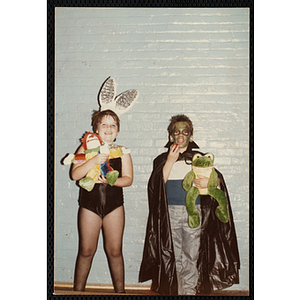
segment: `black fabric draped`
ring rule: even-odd
[[[235,228],[232,213],[229,197],[224,178],[220,172],[216,170],[221,181],[220,186],[227,198],[228,203],[229,223],[222,223],[215,215],[215,209],[218,205],[216,200],[209,196],[200,196],[201,210],[200,245],[198,263],[199,276],[196,291],[197,294],[206,294],[210,293],[214,290],[226,288],[234,284],[239,283],[239,274],[240,262]],[[149,211],[143,255],[142,261],[139,274],[139,282],[152,280],[152,284],[151,289],[158,293],[166,295],[177,295],[178,291],[174,253],[168,207],[162,170],[167,158],[168,152],[158,156],[154,161],[152,173],[148,183],[148,197]],[[193,141],[179,159],[184,158],[188,164],[196,152],[191,148],[199,148]],[[170,148],[170,142],[165,147]]]

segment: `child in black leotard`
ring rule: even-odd
[[[107,181],[101,174],[94,188],[90,193],[80,187],[78,219],[79,246],[75,269],[74,284],[74,290],[80,291],[84,290],[95,252],[96,252],[100,230],[103,229],[104,243],[104,248],[108,261],[110,271],[115,292],[120,293],[124,293],[124,264],[122,250],[122,241],[125,217],[123,205],[123,193],[122,188],[131,185],[133,180],[133,171],[132,162],[130,154],[125,154],[118,158],[110,159],[110,164],[114,169],[119,171],[119,176],[114,185],[110,186]],[[99,135],[102,140],[112,148],[117,147],[114,143],[120,128],[120,122],[118,117],[112,110],[106,110],[102,111],[94,111],[92,118],[92,123],[93,131]],[[72,180],[81,180],[91,168],[96,165],[100,165],[108,159],[108,154],[101,153],[82,164],[74,164],[72,170]],[[82,144],[76,153],[85,153]]]

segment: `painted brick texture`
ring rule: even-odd
[[[137,284],[139,267],[141,262],[148,211],[147,194],[147,184],[152,168],[153,159],[163,151],[168,138],[167,129],[171,115],[183,113],[190,117],[194,125],[194,139],[202,151],[215,153],[215,165],[223,174],[229,190],[235,220],[241,259],[240,284],[231,289],[248,289],[249,257],[249,60],[249,9],[229,8],[176,9],[152,8],[56,8],[55,25],[56,36],[55,119],[55,253],[55,281],[72,282],[78,243],[77,230],[78,188],[69,177],[69,166],[62,166],[59,161],[67,152],[75,152],[79,144],[79,139],[85,131],[90,130],[91,114],[93,109],[98,109],[97,96],[100,86],[108,76],[114,77],[117,83],[117,93],[133,88],[138,89],[140,95],[137,102],[129,112],[121,116],[121,129],[116,142],[130,148],[134,166],[134,181],[131,187],[124,188],[126,219],[124,238],[124,252],[126,275],[126,284]],[[98,250],[88,279],[89,283],[110,283],[111,281],[100,237]]]

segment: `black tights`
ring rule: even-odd
[[[124,223],[125,219],[123,206],[116,209],[107,215],[102,219],[96,214],[84,208],[80,208],[78,214],[79,247],[78,252],[75,269],[74,284],[74,290],[79,291],[83,291],[85,287],[95,253],[96,253],[100,230],[103,229],[104,247],[108,262],[111,276],[115,292],[117,293],[121,293],[125,292],[124,287],[124,262],[122,252],[122,240],[124,228]]]

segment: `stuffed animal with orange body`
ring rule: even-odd
[[[84,154],[67,154],[65,158],[62,160],[62,164],[67,165],[72,163],[77,164],[81,164],[89,160],[98,154],[101,153],[109,154],[109,158],[106,162],[101,165],[97,165],[90,169],[86,176],[79,181],[80,186],[88,191],[92,190],[100,174],[104,176],[107,180],[110,185],[113,186],[117,179],[119,175],[118,171],[113,169],[109,164],[109,159],[121,157],[124,154],[130,153],[130,150],[124,147],[120,147],[110,148],[107,144],[103,142],[98,134],[90,132],[86,132],[81,141],[83,145],[84,149]]]

